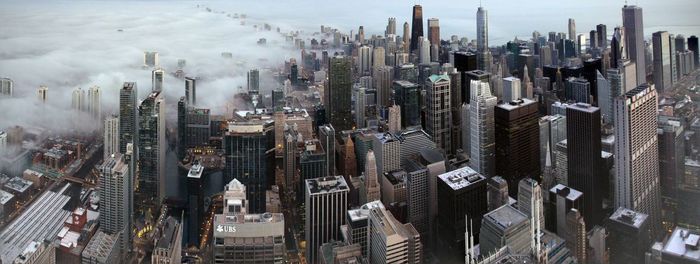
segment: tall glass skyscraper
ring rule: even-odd
[[[336,130],[340,131],[352,129],[353,125],[351,110],[352,105],[351,101],[352,85],[352,58],[345,56],[337,56],[330,59],[329,68],[329,75],[328,86],[325,91],[326,97],[325,103],[327,108],[327,112],[329,123],[331,123]]]
[[[637,86],[646,83],[646,72],[645,49],[643,26],[642,8],[637,6],[629,6],[625,5],[622,9],[624,30],[625,46],[629,53],[629,58],[636,63],[637,69]]]
[[[139,176],[138,201],[145,201],[138,204],[144,206],[140,209],[155,211],[160,207],[160,204],[165,197],[165,155],[166,151],[165,130],[165,110],[163,98],[161,92],[152,92],[147,98],[143,100],[139,108],[138,137],[138,154],[140,172]]]
[[[136,124],[137,116],[136,112],[137,110],[137,100],[138,96],[137,91],[137,86],[135,82],[125,82],[120,92],[119,103],[119,153],[126,153],[126,147],[128,143],[133,143],[134,145],[138,145],[135,139],[135,134],[137,131],[137,122]]]
[[[424,36],[423,28],[422,11],[422,5],[414,5],[413,10],[411,34],[410,45],[410,52],[415,53],[419,46],[419,37]]]

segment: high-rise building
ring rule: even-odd
[[[531,178],[523,178],[518,184],[518,189],[519,189],[517,198],[518,202],[518,210],[525,214],[529,219],[539,218],[539,222],[538,220],[540,230],[545,230],[545,220],[543,206],[543,197],[542,188],[540,184],[535,180]],[[534,212],[537,214],[533,216]]]
[[[149,67],[155,67],[159,65],[159,53],[154,51],[145,51],[144,54],[144,66]]]
[[[597,36],[598,38],[597,43],[599,47],[603,50],[607,49],[608,42],[607,37],[607,32],[606,25],[604,24],[599,24],[596,26]]]
[[[388,133],[375,133],[373,136],[373,141],[372,145],[375,152],[377,167],[379,175],[382,175],[387,172],[398,170],[400,169],[401,155],[401,141],[394,134]]]
[[[48,99],[48,87],[43,85],[41,85],[38,90],[37,93],[37,97],[41,103],[46,103]]]
[[[138,146],[138,125],[137,121],[138,116],[137,109],[138,105],[137,103],[138,97],[137,90],[137,86],[135,82],[125,82],[120,90],[119,105],[119,153],[126,153],[126,148],[127,144],[132,143],[136,146]],[[135,157],[138,157],[138,153]]]
[[[627,208],[619,207],[607,220],[606,227],[608,234],[606,243],[609,245],[609,259],[610,263],[643,263],[645,254],[641,254],[648,251],[651,242],[649,230],[650,224],[648,215]]]
[[[526,215],[513,207],[509,205],[504,205],[484,215],[482,221],[479,236],[480,251],[482,255],[489,255],[497,251],[503,247],[508,246],[513,254],[529,254],[531,249],[532,242],[530,220]]]
[[[401,129],[401,109],[400,105],[395,104],[390,107],[389,106],[388,112],[387,125],[390,133],[396,133],[400,131]]]
[[[385,36],[387,37],[391,35],[396,35],[396,18],[392,17],[390,17],[389,19],[388,17],[388,22],[387,27],[385,31]]]
[[[573,254],[580,263],[587,263],[586,259],[587,255],[586,230],[586,223],[583,217],[577,209],[572,209],[566,213],[566,222],[568,233],[566,237],[566,241],[567,247],[571,250]]]
[[[664,31],[659,31],[652,34],[653,50],[654,76],[654,84],[657,89],[662,92],[666,89],[670,89],[672,84],[671,71],[671,58],[669,42],[670,41],[668,32]]]
[[[495,107],[494,115],[495,125],[495,149],[496,171],[494,175],[498,175],[507,180],[509,186],[517,186],[521,179],[529,177],[539,181],[540,177],[539,132],[539,116],[537,103],[529,99],[523,99],[501,104]],[[517,197],[518,188],[508,188],[511,196]]]
[[[226,181],[237,179],[246,186],[247,195],[246,199],[248,202],[251,213],[263,213],[265,210],[265,192],[271,179],[270,175],[272,171],[274,151],[274,131],[272,122],[261,120],[249,120],[238,122],[229,122],[228,128],[223,140],[224,153],[226,168],[225,166],[224,177]]]
[[[612,104],[614,99],[613,92],[613,84],[616,85],[615,89],[616,89],[615,93],[619,95],[620,87],[619,85],[621,77],[615,74],[620,71],[618,69],[614,69],[612,74],[608,69],[608,78],[606,79],[601,72],[597,72],[596,75],[597,93],[598,97],[597,104],[600,109],[602,122],[606,124],[611,124],[613,117]]]
[[[11,79],[7,78],[0,78],[0,97],[11,97],[13,96],[14,88],[14,83]]]
[[[521,79],[514,77],[503,78],[503,98],[499,98],[505,102],[510,102],[522,98],[521,83]]]
[[[409,26],[408,22],[405,22],[403,25],[403,31],[402,40],[403,44],[402,51],[407,54],[410,53],[410,37],[411,35]]]
[[[72,109],[76,111],[82,111],[86,110],[85,104],[85,92],[79,87],[78,87],[72,91]]]
[[[696,229],[679,227],[675,227],[669,237],[662,242],[657,242],[652,246],[651,251],[652,260],[646,263],[656,263],[669,264],[682,263],[695,264],[700,263],[700,250],[698,241],[700,241],[700,235]]]
[[[625,39],[625,47],[627,48],[629,57],[636,65],[636,79],[637,83],[634,85],[641,85],[646,83],[646,65],[644,43],[643,19],[642,8],[637,6],[631,5],[632,6],[625,5],[622,9],[623,22]]]
[[[165,108],[163,96],[160,92],[153,92],[145,99],[144,99],[138,109],[139,114],[138,123],[138,157],[139,171],[138,200],[144,202],[140,203],[142,213],[147,210],[156,211],[165,197],[165,178],[166,174],[165,170],[166,148],[167,148],[165,136]]]
[[[352,74],[352,61],[350,57],[340,56],[330,57],[329,68],[329,75],[328,86],[325,90],[326,106],[327,119],[333,126],[336,130],[340,131],[352,129],[353,125],[352,119],[351,108]]]
[[[628,92],[614,101],[615,127],[614,131],[615,141],[615,171],[616,179],[614,183],[614,207],[623,207],[649,215],[649,225],[654,235],[659,234],[660,224],[660,197],[658,152],[657,121],[657,94],[654,86],[644,84]]]
[[[582,210],[583,206],[583,198],[584,194],[577,190],[568,187],[562,184],[558,184],[549,190],[548,209],[545,223],[546,229],[557,233],[559,236],[566,237],[568,232],[566,217],[567,213],[573,209]]]
[[[436,18],[430,18],[427,20],[428,26],[428,39],[431,44],[430,49],[430,53],[431,61],[435,61],[435,62],[439,61],[440,38],[440,31],[439,20]]]
[[[306,180],[305,211],[305,229],[306,251],[306,258],[309,263],[316,263],[320,258],[318,250],[321,245],[331,240],[340,240],[340,226],[345,224],[347,209],[347,198],[349,190],[347,183],[342,176],[325,176],[327,177]]]
[[[355,100],[354,110],[355,114],[355,123],[359,128],[363,128],[367,125],[365,124],[366,118],[367,96],[367,88],[360,86],[355,86],[353,89]]]
[[[419,43],[418,56],[419,60],[418,60],[421,65],[428,65],[430,62],[430,57],[431,43],[428,38],[424,37],[419,37]]]
[[[401,123],[402,127],[407,127],[420,125],[420,110],[421,104],[420,100],[421,86],[418,84],[403,80],[398,80],[393,83],[394,96],[396,104],[401,107]]]
[[[422,17],[422,5],[414,5],[413,7],[412,24],[411,29],[412,27],[410,42],[410,46],[409,53],[415,53],[419,46],[419,37],[424,36],[423,21]]]
[[[196,78],[190,77],[185,77],[185,96],[187,104],[187,105],[194,106],[196,105]]]
[[[498,176],[494,176],[487,180],[487,199],[488,203],[487,210],[491,211],[509,203],[508,185],[506,181],[502,177]]]
[[[386,57],[386,53],[384,47],[379,46],[381,47],[376,47],[372,49],[372,58],[371,62],[372,62],[371,66],[374,70],[382,66],[386,66],[386,60],[385,62]]]
[[[371,72],[372,68],[372,58],[373,48],[370,46],[364,45],[360,47],[359,48],[357,52],[358,54],[358,67],[357,67],[360,75],[363,76],[369,76]]]
[[[693,35],[694,36],[690,36],[687,40],[688,46],[688,50],[692,51],[693,53],[693,58],[695,67],[700,67],[700,55],[699,53],[700,51],[698,47],[698,37]]]
[[[119,125],[120,121],[118,117],[113,115],[113,116],[106,118],[104,122],[104,141],[103,139],[104,146],[103,157],[105,160],[110,157],[111,154],[120,153],[119,148],[119,142],[120,144],[119,135]]]
[[[658,118],[658,126],[659,166],[660,186],[662,213],[662,221],[665,229],[670,231],[677,222],[675,213],[684,214],[684,211],[691,211],[678,206],[679,202],[691,201],[694,199],[680,199],[679,185],[683,185],[685,173],[685,131],[680,118],[660,115]]]
[[[394,68],[390,66],[381,65],[374,68],[373,73],[374,88],[377,93],[376,104],[380,106],[391,106],[392,85],[394,80]]]
[[[670,65],[671,71],[671,80],[672,84],[678,83],[677,82],[679,77],[678,72],[678,68],[676,56],[676,52],[677,50],[675,44],[674,38],[675,38],[673,34],[669,34],[669,39],[668,44],[669,42],[670,61],[671,67]]]
[[[475,235],[478,239],[478,231],[481,225],[481,218],[487,211],[487,181],[485,177],[469,167],[463,167],[458,169],[448,172],[439,175],[437,180],[438,200],[438,227],[439,239],[443,242],[442,246],[449,248],[453,251],[460,252],[464,247],[465,239],[464,235],[466,225],[471,221],[476,231]]]
[[[566,80],[565,85],[565,98],[574,102],[590,103],[591,85],[586,79],[582,78],[577,78],[571,77]]]
[[[160,68],[159,68],[152,70],[152,92],[162,92],[165,74],[164,70]]]
[[[259,92],[260,88],[260,77],[259,70],[257,69],[251,69],[247,74],[247,91],[250,92]],[[294,80],[291,81],[294,82]]]
[[[305,180],[310,179],[319,178],[327,175],[326,164],[326,154],[320,140],[315,139],[313,140],[306,140],[304,144],[304,148],[301,152],[299,158],[299,165],[300,171],[298,187],[296,187],[297,201],[300,201],[304,199],[305,189]],[[352,177],[356,176],[356,173],[351,173]],[[356,159],[352,159],[353,164]],[[353,152],[353,158],[354,156],[354,150]]]
[[[236,179],[225,185],[223,213],[214,215],[212,244],[213,252],[213,263],[233,263],[250,262],[257,263],[282,263],[285,258],[284,217],[282,213],[271,213],[253,214],[248,211],[249,204],[246,199],[246,186]]]
[[[381,199],[380,187],[378,179],[378,170],[374,153],[372,150],[369,150],[367,154],[364,173],[365,179],[365,189],[366,193],[365,196],[364,203],[366,203]]]
[[[490,72],[491,62],[492,61],[491,54],[488,44],[488,12],[484,7],[480,6],[477,11],[477,53],[478,60],[477,67],[480,70]]]
[[[319,130],[319,139],[326,153],[326,159],[325,157],[326,165],[326,175],[331,175],[335,174],[336,169],[335,162],[335,151],[336,151],[335,147],[336,143],[335,139],[336,135],[336,132],[334,128],[331,124],[327,124],[329,125],[324,125],[319,127],[318,132]]]
[[[87,98],[87,106],[86,110],[90,115],[93,119],[101,120],[101,92],[100,87],[95,85],[96,86],[92,86],[88,89]]]
[[[603,170],[601,156],[601,120],[599,108],[583,103],[576,103],[568,106],[566,116],[568,172],[568,182],[569,186],[583,192],[584,196],[583,207],[580,212],[585,219],[586,223],[590,228],[601,223],[603,217],[602,206],[602,199],[604,188],[604,182],[608,178],[603,176]]]
[[[498,99],[492,95],[488,83],[477,81],[471,81],[469,112],[469,132],[470,149],[468,150],[470,154],[470,166],[475,170],[486,177],[491,177],[496,176],[495,167],[495,141],[494,118],[494,111]]]
[[[131,210],[133,205],[132,194],[132,180],[133,176],[129,167],[128,159],[131,153],[124,155],[118,153],[106,158],[104,163],[98,169],[101,177],[100,184],[100,195],[101,201],[99,210],[100,212],[100,228],[105,232],[112,235],[120,237],[119,242],[119,248],[124,255],[131,250],[132,212]]]
[[[153,252],[151,256],[151,263],[172,264],[182,263],[182,235],[183,224],[170,215],[167,218],[163,219],[158,228],[154,242]]]
[[[568,39],[574,41],[576,37],[576,26],[575,21],[573,18],[569,18],[568,21]]]
[[[619,68],[619,62],[624,59],[628,59],[628,51],[625,47],[626,43],[624,36],[625,32],[624,28],[620,27],[615,27],[612,37],[611,44],[610,68]]]
[[[390,212],[383,207],[374,207],[369,210],[367,239],[369,246],[367,257],[370,263],[404,263],[415,264],[422,263],[422,257],[423,253],[420,235],[418,233],[411,223],[403,224],[397,220]]]
[[[427,133],[431,136],[437,147],[448,151],[452,149],[450,129],[451,119],[450,96],[450,80],[448,75],[432,75],[425,81],[426,93],[426,100],[427,108],[425,129]]]

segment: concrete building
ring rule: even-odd
[[[518,188],[519,188],[517,200],[518,210],[526,215],[529,219],[533,219],[535,217],[539,218],[539,225],[540,230],[545,230],[545,220],[543,207],[544,207],[543,201],[543,197],[542,188],[538,182],[531,178],[525,178],[519,181]],[[539,215],[533,216],[534,211],[537,211]],[[534,206],[538,206],[539,210],[535,210]]]
[[[614,206],[627,208],[648,215],[648,224],[654,235],[660,234],[661,219],[660,214],[660,195],[658,149],[658,137],[656,132],[657,114],[657,94],[654,86],[642,85],[626,93],[622,97],[616,99],[614,103],[615,125],[614,135],[615,139],[615,166],[616,180],[614,184]]]
[[[566,214],[573,209],[580,210],[583,206],[583,198],[584,194],[577,190],[573,189],[561,184],[558,184],[549,190],[549,201],[546,220],[546,229],[556,233],[560,236],[566,238],[567,236]]]
[[[158,227],[155,240],[155,244],[151,258],[151,263],[164,264],[176,264],[181,263],[182,255],[182,224],[177,220],[171,216],[165,219]]]
[[[676,227],[667,239],[663,243],[658,242],[653,245],[651,249],[652,260],[647,259],[646,263],[655,264],[673,264],[677,263],[690,264],[695,264],[700,263],[700,251],[699,247],[700,235],[697,230],[688,229],[680,227]]]
[[[437,147],[449,152],[452,148],[451,139],[451,132],[450,128],[451,120],[450,95],[450,80],[448,75],[432,75],[425,81],[426,91],[426,125],[425,123],[426,132],[432,137],[432,141],[435,142]]]
[[[419,234],[411,224],[403,224],[394,218],[392,214],[383,207],[376,207],[369,210],[368,225],[368,239],[369,247],[367,259],[372,263],[422,263],[422,246]]]
[[[470,91],[471,93],[469,107],[469,135],[470,147],[469,151],[470,155],[470,165],[473,169],[486,177],[491,177],[495,176],[495,141],[494,118],[494,109],[498,99],[492,95],[488,83],[476,81],[472,81],[469,85],[471,86]]]
[[[103,158],[106,159],[112,155],[112,154],[119,153],[120,133],[119,126],[120,120],[118,116],[113,116],[106,118],[104,122],[104,145]]]
[[[521,83],[521,79],[514,77],[503,78],[503,98],[499,98],[501,101],[508,102],[520,99],[522,98]]]
[[[482,255],[486,256],[497,251],[503,247],[508,246],[513,253],[518,254],[529,254],[532,242],[530,220],[526,215],[509,205],[505,205],[484,215],[480,230],[479,239],[480,251]]]
[[[305,224],[306,258],[309,263],[316,263],[320,259],[318,251],[321,245],[332,240],[340,240],[340,226],[345,224],[345,216],[347,212],[347,198],[349,190],[347,183],[342,176],[327,176],[322,178],[306,180],[305,213]]]
[[[81,257],[81,264],[105,264],[116,263],[120,261],[119,241],[119,234],[111,235],[101,231],[98,231],[92,238],[83,251]]]
[[[119,241],[117,246],[122,254],[125,254],[131,250],[132,242],[132,238],[130,234],[133,227],[132,221],[133,209],[133,189],[132,180],[133,176],[129,167],[130,153],[124,155],[117,153],[107,158],[98,169],[101,175],[100,186],[99,192],[101,200],[99,209],[100,213],[100,227],[102,231],[108,234],[118,236]]]
[[[366,203],[381,199],[381,189],[379,179],[379,169],[377,168],[376,159],[373,151],[369,150],[367,154],[365,165],[364,175],[365,175],[364,183],[365,190],[364,199],[361,199],[361,203]]]
[[[56,249],[51,243],[34,241],[28,245],[25,249],[11,264],[56,264]]]
[[[487,180],[487,203],[488,201],[487,210],[491,211],[504,205],[509,204],[508,184],[502,177],[498,176],[494,176]]]

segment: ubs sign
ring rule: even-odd
[[[224,225],[217,225],[216,230],[217,232],[224,233],[233,233],[237,231],[236,226]]]

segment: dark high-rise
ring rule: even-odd
[[[194,78],[189,77],[185,77],[185,96],[187,104],[192,106],[196,105],[196,79]]]
[[[680,200],[679,184],[682,184],[685,172],[685,131],[681,118],[660,115],[658,118],[658,128],[659,166],[661,197],[662,223],[667,230],[671,229],[676,225],[677,221],[675,216],[676,212],[685,213],[682,211],[692,211],[694,210],[683,209],[679,210],[678,203],[686,203],[690,201],[686,199]]]
[[[415,53],[419,46],[419,37],[424,36],[423,26],[422,5],[414,5],[413,9],[412,22],[411,32],[410,47],[410,53]]]
[[[602,219],[602,195],[603,187],[601,155],[601,117],[599,108],[583,103],[576,103],[568,106],[566,110],[567,132],[568,182],[570,187],[584,192],[584,199],[582,211],[586,224],[589,227],[599,224]]]
[[[421,124],[420,119],[420,108],[421,106],[420,101],[421,85],[402,80],[394,81],[393,86],[395,103],[401,107],[401,126],[403,127],[416,126]]]
[[[699,52],[698,41],[698,37],[693,35],[694,36],[690,36],[687,40],[688,46],[688,50],[692,51],[693,53],[694,64],[696,68],[700,66],[700,59],[698,52]]]
[[[539,137],[539,124],[538,103],[529,99],[522,99],[500,104],[495,107],[495,123],[496,175],[502,176],[507,181],[509,186],[518,186],[520,180],[527,177],[540,180]],[[510,197],[517,197],[518,188],[509,188]]]
[[[608,44],[607,41],[607,32],[606,25],[604,24],[600,24],[596,26],[597,36],[598,39],[597,40],[598,47],[599,47],[604,50],[606,49]]]
[[[328,118],[328,122],[332,124],[337,131],[349,130],[353,128],[353,123],[351,111],[352,104],[351,100],[352,86],[352,58],[340,55],[330,58],[329,67],[329,73],[328,86],[325,90],[326,98],[325,102],[327,107],[326,111]]]
[[[167,146],[165,136],[165,108],[161,92],[153,92],[139,105],[138,146],[139,181],[137,196],[138,205],[142,205],[141,209],[156,211],[160,206],[160,204],[165,197],[165,156]]]
[[[654,84],[657,90],[662,91],[672,88],[671,65],[671,49],[669,45],[670,40],[668,32],[664,31],[659,31],[652,34],[653,51],[654,79]]]
[[[137,128],[137,100],[138,96],[137,91],[137,86],[135,82],[125,82],[120,92],[119,103],[119,153],[126,153],[126,147],[128,143],[133,143],[136,147],[138,144],[134,141],[138,140],[135,136]]]
[[[609,245],[609,259],[610,263],[644,263],[644,254],[649,248],[651,242],[649,232],[649,222],[648,215],[628,209],[620,206],[607,220],[606,228],[608,232],[608,236],[605,243]]]
[[[627,58],[627,49],[623,47],[625,46],[624,33],[623,29],[619,27],[615,27],[611,42],[610,66],[610,68],[619,68],[619,63],[623,58]]]
[[[641,7],[625,5],[622,9],[625,43],[625,47],[628,51],[629,58],[636,63],[637,69],[637,85],[646,84],[646,70],[645,49],[643,25],[643,12]]]
[[[255,213],[261,213],[265,212],[266,203],[265,194],[269,184],[268,178],[272,172],[273,159],[274,153],[274,123],[261,120],[251,120],[247,121],[230,123],[223,140],[225,163],[224,182],[229,182],[234,179],[237,179],[246,186],[246,198],[249,203],[250,212]]]

